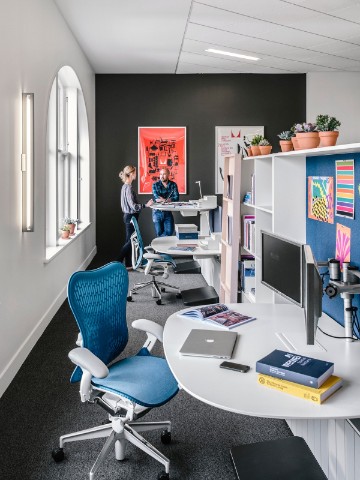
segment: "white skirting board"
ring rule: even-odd
[[[338,420],[331,419],[329,420],[286,420],[294,435],[302,436],[305,440],[315,456],[329,480],[356,480],[360,479],[360,436],[348,421],[340,419]]]

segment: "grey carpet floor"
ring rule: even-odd
[[[56,314],[0,401],[0,480],[55,480],[60,479],[73,480],[88,479],[88,473],[104,443],[104,439],[88,440],[66,445],[64,462],[56,464],[51,457],[51,450],[58,445],[59,435],[99,425],[106,419],[106,414],[100,407],[81,403],[78,394],[78,386],[68,382],[73,367],[66,354],[75,346],[77,328],[66,300]],[[172,445],[162,445],[158,431],[143,435],[171,460],[170,471],[170,480],[236,480],[229,453],[231,446],[290,436],[291,432],[284,421],[251,417],[230,413],[205,404],[182,391],[169,403],[148,413],[143,420],[171,420],[173,425]],[[127,312],[130,340],[123,354],[127,356],[136,353],[142,345],[145,336],[131,327],[131,322],[138,318],[147,318],[163,325],[170,314],[184,307],[181,300],[176,298],[174,294],[164,294],[164,305],[158,306],[151,297],[150,290],[134,295],[134,302],[128,303]],[[162,466],[141,451],[129,444],[126,449],[126,460],[117,463],[112,452],[97,474],[97,479],[128,480],[155,480]],[[206,283],[200,274],[187,275],[171,275],[167,281],[184,289],[202,286]],[[131,283],[144,280],[143,274],[132,271],[129,275]],[[162,354],[162,348],[159,344],[153,353]],[[95,268],[100,262],[95,260],[91,266]]]

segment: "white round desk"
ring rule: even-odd
[[[220,359],[182,356],[179,351],[191,329],[218,329],[220,328],[199,320],[184,318],[177,313],[170,316],[165,324],[164,335],[164,350],[169,365],[175,377],[184,390],[201,401],[225,410],[247,415],[262,417],[288,419],[312,419],[355,418],[360,416],[360,377],[358,370],[360,363],[360,341],[349,343],[343,340],[330,338],[318,331],[316,338],[326,351],[311,352],[298,350],[300,354],[334,362],[335,366],[334,374],[343,378],[344,386],[321,405],[261,386],[257,383],[256,362],[274,349],[287,350],[275,332],[285,332],[289,338],[293,335],[305,334],[303,310],[294,305],[276,304],[231,304],[230,308],[258,318],[233,330],[239,334],[232,361],[249,365],[251,370],[245,374],[219,368]],[[324,314],[318,325],[329,334],[344,336],[344,329]]]
[[[172,236],[170,237],[158,237],[154,239],[151,243],[152,248],[157,252],[164,253],[169,255],[184,256],[193,256],[195,260],[198,259],[210,258],[221,254],[220,246],[216,249],[207,249],[200,246],[199,240],[193,240],[189,239],[185,244],[193,244],[199,245],[192,251],[173,250],[172,248],[182,244],[176,236]]]

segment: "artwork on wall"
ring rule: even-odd
[[[333,177],[309,176],[308,179],[308,218],[327,223],[334,224],[334,200]]]
[[[186,194],[186,127],[138,127],[138,194],[148,194],[152,192],[152,184],[159,179],[159,173],[162,168],[168,168],[170,172],[169,179],[176,182],[180,194]]]
[[[337,216],[342,216],[350,219],[354,219],[354,160],[336,160],[336,207],[335,211]]]
[[[338,223],[336,225],[336,251],[335,258],[339,260],[341,268],[342,269],[343,262],[350,262],[350,258],[351,236],[351,229]]]
[[[217,126],[215,129],[215,191],[218,195],[223,193],[223,180],[224,157],[231,155],[243,153],[243,156],[247,156],[245,148],[250,145],[251,139],[256,135],[264,135],[264,126]]]

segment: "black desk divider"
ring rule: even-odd
[[[326,477],[313,454],[303,438],[295,436],[282,439],[261,442],[233,447],[230,452],[238,480],[326,480]]]
[[[207,287],[203,287],[186,290],[181,291],[183,302],[185,306],[196,306],[210,304],[219,303],[219,297],[214,287],[210,286],[205,286]]]

